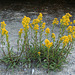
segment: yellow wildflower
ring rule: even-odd
[[[52,33],[52,38],[56,39],[54,38],[56,37],[54,33]]]
[[[45,23],[46,25],[45,21],[43,24],[42,22],[42,29],[46,28],[45,27]]]
[[[35,32],[38,33],[38,31]]]
[[[60,23],[62,23],[62,19],[60,19]]]
[[[45,46],[48,47],[48,46],[50,43],[51,42],[47,39],[45,39]]]
[[[42,45],[43,46],[44,46],[43,42]]]
[[[25,29],[29,29],[30,18],[25,16],[24,17],[22,20],[22,24],[24,28]]]
[[[48,28],[46,28],[45,32],[48,33],[50,33],[50,29]]]
[[[56,26],[59,22],[56,17],[55,19],[54,17],[53,23],[51,24],[56,24]]]
[[[72,35],[74,39],[75,37],[75,30],[72,34],[74,35]]]
[[[75,20],[73,20],[74,25],[75,24]]]
[[[75,35],[73,33],[73,38],[75,38]]]
[[[70,25],[72,25],[72,22],[70,22]]]
[[[34,26],[34,30],[38,30],[39,29],[39,25],[37,24]]]
[[[2,28],[2,35],[4,35],[6,31],[6,29],[4,28]]]
[[[73,25],[72,30],[75,31],[75,26],[74,27]]]
[[[41,53],[42,52],[38,52],[39,57]]]
[[[72,38],[71,33],[69,36],[68,34],[69,41],[72,42]]]
[[[66,16],[72,17],[72,15],[68,13],[66,13]]]
[[[63,41],[63,45],[66,46],[69,42],[69,37],[65,35],[61,37],[59,42]],[[71,38],[70,39],[71,41]]]
[[[5,33],[7,36],[8,32],[7,29]]]
[[[30,25],[29,23],[31,29],[32,28],[33,28],[31,23]]]
[[[38,19],[41,21],[43,16],[42,17],[42,13],[39,13]]]
[[[65,30],[68,30],[68,32],[72,32],[73,31],[72,26],[70,26]]]
[[[32,25],[33,23],[34,25],[39,23],[40,21],[38,18],[37,19],[33,19]]]
[[[51,42],[47,39],[45,39],[45,46],[49,48],[53,45],[53,42],[49,43]]]
[[[1,23],[1,28],[4,28],[6,25],[4,21],[2,22]]]
[[[21,34],[23,33],[23,29],[21,27],[20,30],[18,33],[19,33],[19,37],[21,38]]]
[[[60,23],[62,23],[62,25],[69,26],[67,25],[72,24],[72,21],[71,23],[69,18],[73,16],[68,13],[65,13],[67,14],[63,16],[61,20],[60,18]]]

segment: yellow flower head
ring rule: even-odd
[[[39,57],[41,53],[42,52],[38,52]]]
[[[39,25],[37,23],[34,27],[34,30],[39,30]]]
[[[75,24],[75,20],[73,20],[74,25]]]
[[[65,35],[61,37],[59,42],[63,41],[63,44],[65,44],[65,47],[69,41],[69,37]]]
[[[31,23],[30,25],[29,23],[31,29],[32,28],[33,28]]]
[[[18,33],[19,33],[19,37],[21,38],[21,34],[23,33],[23,29],[21,27],[20,30]]]
[[[72,32],[73,31],[72,26],[70,26],[66,29],[68,32]]]
[[[2,35],[4,35],[7,30],[4,28],[2,28]]]
[[[5,33],[7,36],[8,32],[7,29]]]
[[[59,22],[56,17],[55,19],[54,17],[53,23],[51,24],[56,24],[56,26]]]
[[[52,33],[52,38],[56,39],[54,38],[56,37],[54,33]]]
[[[33,23],[34,25],[39,23],[40,21],[38,18],[37,19],[33,19],[32,25]]]
[[[23,31],[22,33],[23,29],[21,27],[19,32],[20,34],[23,33]]]
[[[39,13],[38,19],[41,21],[43,16],[42,17],[42,13]]]
[[[72,25],[72,22],[70,22],[70,25]]]
[[[73,25],[72,30],[75,31],[75,26],[74,27]]]
[[[1,23],[1,30],[3,27],[4,29],[6,25],[4,21],[2,22]]]
[[[74,39],[75,37],[75,30],[72,34],[74,35],[72,35]]]
[[[75,35],[73,33],[73,38],[75,38]]]
[[[72,38],[71,33],[69,36],[68,34],[69,41],[72,42]]]
[[[24,17],[22,20],[22,24],[26,31],[27,28],[28,30],[29,28],[30,18],[25,16]]]
[[[65,38],[64,36],[63,45],[65,46],[69,43],[69,39],[67,35]]]
[[[45,32],[48,33],[50,33],[50,29],[48,28],[46,28]]]
[[[66,16],[72,17],[72,15],[68,13],[66,13]]]
[[[62,21],[64,20],[60,19],[60,23],[62,23]]]
[[[45,39],[45,46],[49,48],[53,45],[53,42],[49,43],[51,42],[47,39]]]
[[[46,25],[45,21],[43,24],[42,22],[42,29],[46,28],[45,27],[45,23]]]
[[[73,16],[68,13],[65,13],[67,14],[63,16],[61,20],[60,18],[60,23],[62,23],[62,25],[69,26],[67,25],[72,24],[72,22],[70,22],[70,17],[71,17]]]
[[[42,45],[43,46],[44,46],[43,42]]]

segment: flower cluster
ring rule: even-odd
[[[70,42],[72,42],[72,35],[70,33],[68,36]]]
[[[60,38],[60,42],[63,41],[63,46],[65,46],[69,43],[69,39],[68,36],[65,35]]]
[[[40,21],[38,18],[37,19],[33,19],[32,25],[33,23],[34,25],[39,23]]]
[[[6,25],[4,21],[2,22],[1,23],[1,30],[3,27],[4,29]]]
[[[72,34],[73,38],[75,38],[75,30]]]
[[[43,18],[42,13],[39,13],[38,19],[41,21],[42,21],[42,16]]]
[[[39,30],[39,25],[37,24],[35,25],[34,26],[34,30]]]
[[[19,33],[18,31],[19,35],[19,38],[21,38],[21,34],[23,33],[23,29],[21,27]]]
[[[47,34],[50,33],[50,29],[48,28],[47,27],[45,31]]]
[[[75,24],[75,20],[73,20],[74,25]]]
[[[59,25],[58,24],[59,22],[57,18],[54,18],[52,25],[53,24]]]
[[[71,23],[69,18],[73,16],[68,13],[65,13],[67,14],[63,16],[61,20],[60,18],[60,23],[63,25],[68,26],[69,24],[73,24]]]
[[[32,29],[33,28],[31,23],[30,25],[29,23],[30,28]]]
[[[71,39],[71,35],[73,39],[75,38],[75,26],[68,26],[68,28],[66,29],[68,32],[68,34],[71,34],[69,35]],[[71,41],[71,40],[70,39],[70,41]]]
[[[68,32],[69,33],[73,32],[72,26],[70,26],[66,29]]]
[[[55,39],[56,37],[54,33],[52,33],[52,38]]]
[[[42,52],[38,52],[39,57],[41,53]]]
[[[75,26],[72,27],[73,31],[75,31]]]
[[[42,22],[42,27],[40,28],[44,29],[45,27],[45,23],[46,25],[45,21],[43,24]]]
[[[66,30],[69,32],[67,33],[71,33],[75,31],[75,26],[68,26],[68,28]]]
[[[22,20],[22,24],[24,28],[25,29],[29,29],[30,18],[25,16],[24,17]]]
[[[55,42],[56,35],[55,37],[55,35],[53,32],[51,36],[52,37]]]
[[[51,42],[47,39],[45,39],[45,46],[49,48],[53,45],[53,42]]]
[[[4,21],[2,22],[1,23],[1,30],[2,36],[6,35],[6,41],[8,41],[8,32],[5,28],[6,25]]]

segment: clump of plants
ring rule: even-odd
[[[4,21],[2,22],[1,23],[1,27],[0,31],[1,35],[1,46],[2,44],[1,50],[2,50],[4,55],[2,60],[1,58],[0,61],[6,63],[6,64],[10,64],[10,67],[14,67],[19,64],[20,64],[20,63],[29,65],[30,68],[31,66],[32,65],[30,64],[35,63],[34,66],[41,67],[42,67],[49,70],[53,70],[58,69],[62,66],[63,62],[65,62],[68,55],[72,49],[73,48],[73,44],[75,40],[75,26],[72,26],[72,24],[75,24],[75,20],[74,19],[72,23],[69,18],[73,16],[68,13],[61,18],[59,22],[57,18],[54,18],[53,23],[52,21],[53,28],[51,29],[47,27],[46,29],[45,27],[46,23],[42,21],[43,16],[41,12],[38,17],[35,20],[34,18],[31,24],[30,22],[31,18],[24,16],[24,19],[23,17],[22,22],[23,28],[20,29],[18,33],[18,37],[19,35],[17,42],[17,53],[15,53],[13,52],[13,48],[10,48],[10,43],[8,37],[9,39],[8,32],[5,27],[6,25]],[[59,32],[57,40],[56,41],[56,36],[54,30],[55,26],[59,24],[60,25]],[[6,48],[4,51],[3,45],[4,47],[5,43],[7,44]],[[45,31],[45,39],[43,39],[43,34]],[[8,52],[6,53],[5,51],[7,49]],[[6,42],[4,40],[6,37]],[[23,39],[20,37],[24,37]],[[24,36],[21,35],[23,34]]]

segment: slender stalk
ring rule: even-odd
[[[71,46],[71,42],[67,49],[67,52]],[[67,53],[66,57],[66,59],[68,55]]]
[[[49,62],[50,64],[49,59],[49,47],[48,50],[48,71],[49,69]]]

